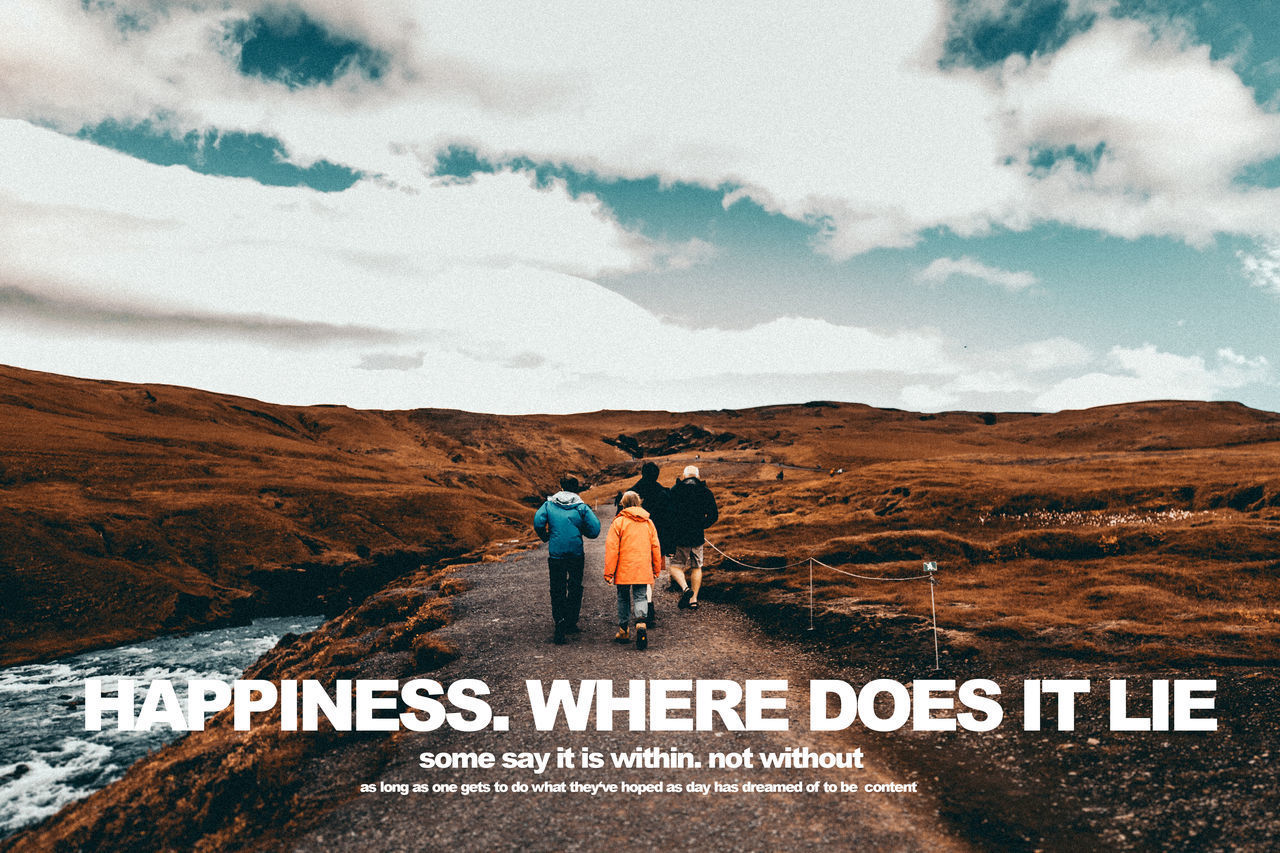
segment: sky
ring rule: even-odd
[[[605,408],[694,410],[838,399],[909,410],[1052,411],[1150,399],[1232,400],[1280,412],[1280,18],[1270,3],[1163,0],[902,0],[892,3],[528,3],[311,0],[43,0],[0,4],[0,363],[82,377],[186,385],[286,404],[329,403],[383,409],[442,407],[501,413],[592,411]]]

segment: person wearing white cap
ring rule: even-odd
[[[667,524],[674,547],[674,553],[669,564],[671,577],[680,588],[679,608],[697,609],[702,577],[704,531],[718,520],[718,509],[713,494],[701,479],[699,469],[689,464],[671,489],[667,506]]]

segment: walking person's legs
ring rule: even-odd
[[[614,642],[622,643],[629,642],[630,638],[629,632],[631,599],[630,585],[618,584],[616,588],[617,598],[617,622],[619,626]]]
[[[648,626],[646,621],[649,606],[648,599],[648,591],[649,585],[643,584],[633,584],[631,588],[631,597],[632,609],[636,622],[636,646],[638,650],[644,650],[647,646],[647,630]]]
[[[673,583],[678,587],[678,591],[682,594],[690,587],[685,572],[688,548],[677,547],[668,561],[669,574]]]
[[[563,617],[566,633],[575,634],[581,632],[578,623],[580,615],[583,592],[582,580],[584,572],[585,556],[577,556],[568,561],[566,573],[566,587]]]
[[[689,585],[692,593],[689,603],[690,608],[696,609],[698,605],[698,594],[701,586],[703,570],[702,570],[704,547],[700,545],[690,549],[690,560]]]
[[[701,547],[696,548],[681,546],[676,548],[670,564],[671,574],[681,588],[678,607],[682,609],[696,606],[696,597],[697,587],[692,585],[695,578],[699,587],[701,582]]]
[[[566,563],[566,558],[556,557],[548,557],[550,599],[555,632],[553,641],[558,644],[564,642],[565,629],[566,595],[568,576],[568,567]]]

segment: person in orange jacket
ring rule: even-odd
[[[630,641],[629,629],[632,613],[636,618],[635,647],[640,650],[647,648],[648,641],[646,620],[648,608],[647,589],[658,576],[663,565],[663,558],[656,529],[647,511],[641,507],[642,499],[636,492],[628,491],[621,498],[619,512],[610,527],[607,535],[604,574],[605,580],[617,586],[618,618],[619,629],[614,642],[625,643]]]

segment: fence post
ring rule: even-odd
[[[930,585],[931,608],[933,629],[933,635],[935,647],[935,670],[940,670],[940,660],[936,616],[936,606],[934,592],[936,577],[937,566],[936,562],[924,562],[924,570],[927,574]]]
[[[813,570],[814,560],[811,556],[809,559],[809,600],[810,620],[809,631],[814,630],[814,601],[813,578]]]

